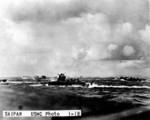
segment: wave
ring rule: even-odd
[[[118,88],[122,89],[120,88],[134,89],[150,89],[150,86],[139,86],[133,85],[133,86],[119,85],[115,86],[117,85],[105,85],[91,84],[93,85],[88,85],[88,88]]]

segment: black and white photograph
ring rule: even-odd
[[[150,120],[150,0],[1,0],[0,3],[0,120]]]

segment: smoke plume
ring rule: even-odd
[[[106,76],[127,74],[128,75],[140,75],[147,76],[150,66],[150,41],[150,31],[149,0],[132,0],[132,2],[128,0],[55,0],[7,0],[4,2],[0,2],[1,6],[0,15],[2,19],[0,21],[0,53],[1,61],[0,70],[1,76],[24,75],[32,75],[39,74],[54,75],[60,72],[64,72],[71,76],[77,76],[81,75],[86,76]]]

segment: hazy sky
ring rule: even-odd
[[[40,74],[55,75],[60,72],[64,72],[68,75],[75,76],[81,75],[86,76],[100,76],[123,75],[137,75],[150,76],[150,4],[150,0],[4,0],[0,2],[0,64],[0,76],[32,75]]]

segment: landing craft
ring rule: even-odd
[[[79,85],[84,86],[87,84],[84,82],[79,80],[79,78],[69,78],[67,79],[66,75],[62,73],[58,74],[58,77],[56,81],[50,81],[49,80],[48,85],[67,85],[65,86],[72,85]]]
[[[7,81],[7,79],[0,79],[0,83],[6,83]]]
[[[3,83],[7,82],[7,79],[3,79],[1,80],[0,81],[0,82],[4,82]]]
[[[83,86],[87,85],[86,82],[80,81],[79,78],[67,78],[65,74],[64,73],[60,73],[60,75],[59,73],[57,78],[56,76],[54,81],[54,78],[49,78],[45,76],[43,77],[44,76],[38,77],[36,77],[36,81],[37,81],[41,84],[45,86],[52,86],[50,85],[62,86],[77,85]]]

